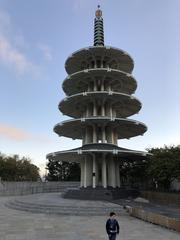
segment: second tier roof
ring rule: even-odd
[[[143,135],[147,130],[147,129],[146,125],[138,121],[133,120],[129,119],[118,118],[102,117],[93,117],[89,118],[85,118],[68,120],[57,124],[54,128],[54,131],[60,136],[68,137],[74,139],[82,139],[85,129],[86,126],[91,126],[95,125],[100,127],[104,126],[105,127],[110,127],[113,129],[115,129],[118,135],[118,139],[121,139],[134,137],[139,135]]]
[[[68,76],[64,81],[62,85],[64,91],[67,95],[71,95],[82,92],[88,91],[88,87],[93,87],[94,82],[103,82],[104,86],[104,90],[107,90],[110,86],[113,91],[126,93],[130,94],[134,93],[137,87],[137,83],[135,79],[132,75],[119,70],[112,69],[106,68],[99,68],[97,69],[89,69],[74,73],[74,74]]]

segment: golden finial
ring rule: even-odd
[[[102,17],[102,11],[100,9],[100,5],[98,5],[98,9],[96,11],[95,16],[98,18]]]

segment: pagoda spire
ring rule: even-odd
[[[104,36],[103,23],[102,12],[100,8],[100,5],[98,5],[98,8],[95,13],[94,26],[94,46],[104,46]]]

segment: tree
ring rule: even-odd
[[[151,182],[154,188],[165,191],[170,189],[170,186],[173,180],[176,179],[180,180],[180,145],[178,146],[165,146],[162,148],[154,148],[148,149],[148,152],[153,154],[150,159],[147,166],[147,170],[146,171]]]
[[[1,180],[6,181],[36,181],[40,178],[39,173],[39,168],[33,164],[32,164],[30,159],[25,157],[20,158],[18,155],[11,156],[7,156],[3,154],[0,153],[0,176]]]
[[[78,163],[72,162],[58,161],[57,159],[56,161],[49,159],[49,161],[46,168],[48,170],[48,174],[46,178],[49,181],[79,181],[80,179],[80,168]]]
[[[169,191],[171,184],[174,179],[180,180],[180,146],[165,146],[161,148],[155,148],[147,149],[153,156],[149,156],[147,160],[141,161],[122,161],[120,165],[120,171],[121,181],[122,185],[127,185],[133,187],[139,187],[145,189],[154,189],[162,191]]]
[[[147,176],[146,171],[147,161],[144,160],[140,161],[129,161],[125,160],[121,162],[120,167],[121,185],[125,185],[133,187],[137,187],[144,188],[146,187],[147,180]]]

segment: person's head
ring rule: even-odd
[[[114,219],[116,216],[115,212],[110,212],[109,216],[111,216],[109,217]]]

